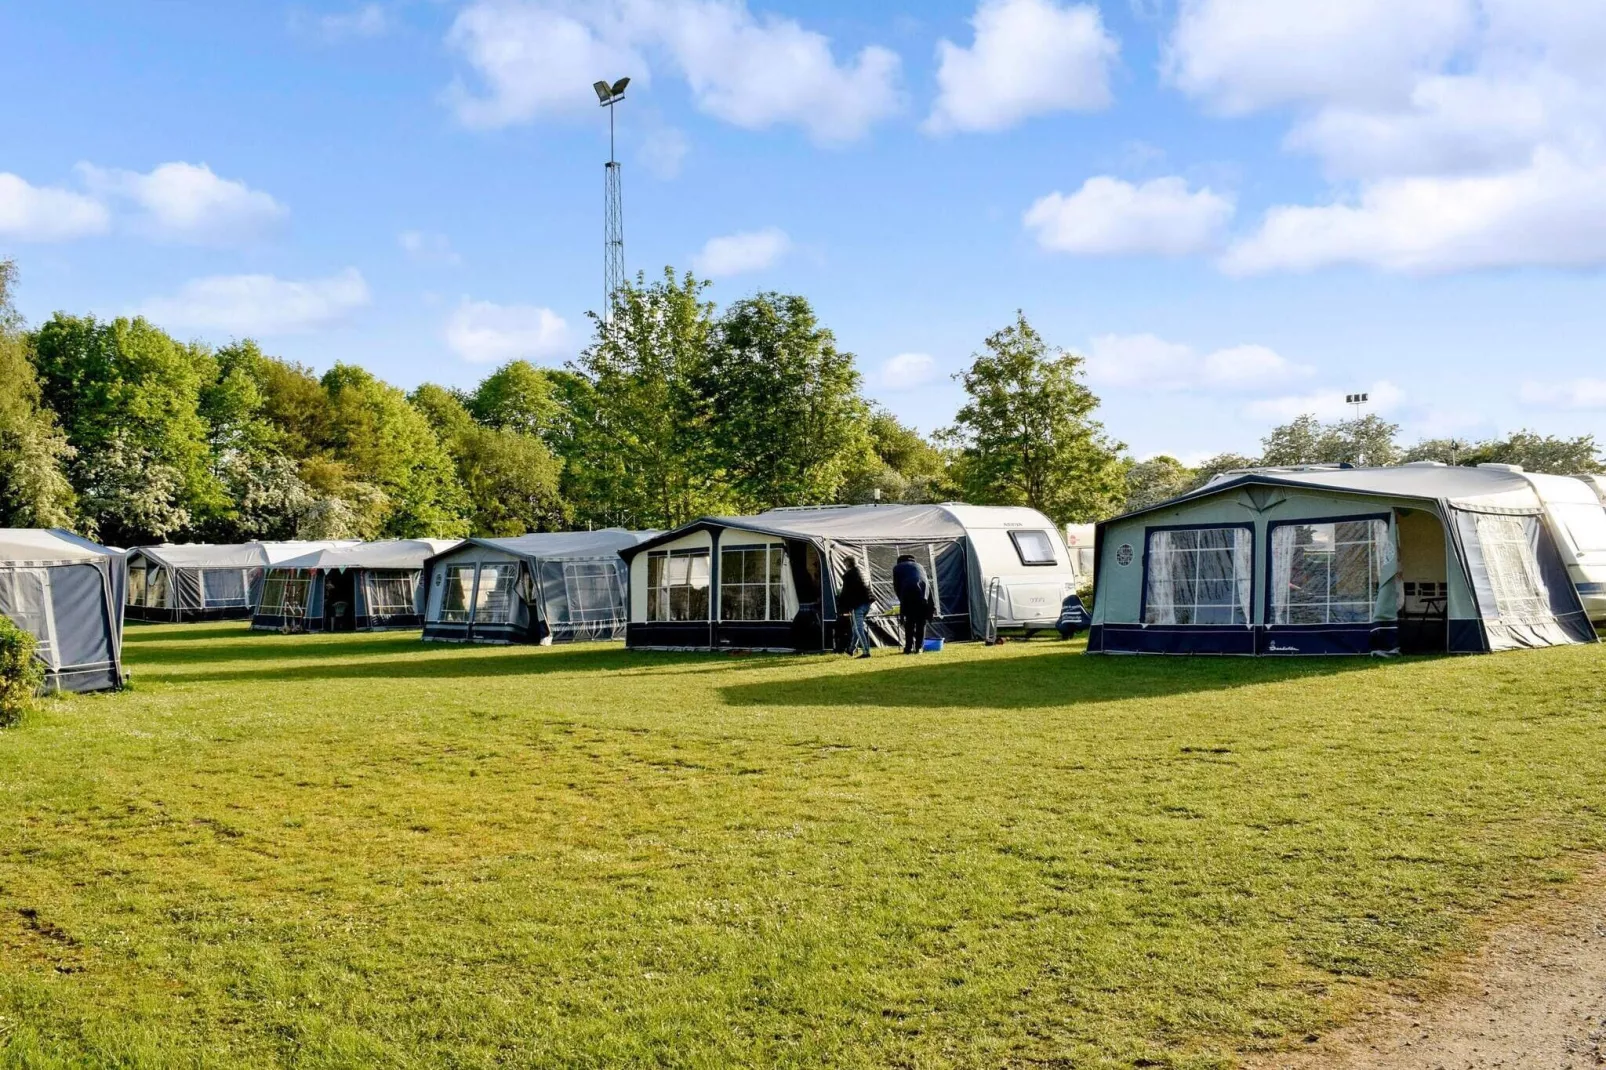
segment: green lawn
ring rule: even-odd
[[[208,626],[129,629],[133,691],[49,702],[20,729],[0,732],[0,1066],[142,1066],[1231,1066],[1237,1053],[1318,1032],[1379,983],[1417,978],[1503,901],[1570,879],[1584,852],[1606,850],[1606,649],[1572,648],[1453,660],[1088,659],[1061,642],[961,647],[914,660],[630,654],[607,644],[553,649],[423,646],[414,634],[293,638]]]

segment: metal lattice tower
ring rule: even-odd
[[[604,322],[611,322],[613,296],[625,282],[621,166],[615,157],[615,134],[614,105],[621,101],[630,78],[626,77],[611,84],[602,80],[594,84],[601,106],[609,110],[610,148],[609,159],[605,166],[604,309]]]

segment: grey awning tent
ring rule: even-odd
[[[425,640],[496,643],[548,643],[622,638],[628,617],[626,569],[619,552],[657,533],[608,529],[584,532],[536,533],[510,538],[472,538],[432,558],[428,564],[428,590],[423,636]]]
[[[1098,525],[1095,605],[1088,649],[1093,653],[1351,654],[1399,652],[1476,652],[1596,641],[1538,494],[1521,472],[1415,463],[1394,468],[1277,470],[1238,472],[1182,496]]]
[[[868,620],[877,641],[894,641],[897,623],[891,573],[899,555],[911,554],[922,564],[934,589],[937,612],[931,633],[954,640],[982,639],[993,628],[1028,632],[1052,628],[1064,597],[1075,585],[1068,552],[1056,526],[1035,509],[944,504],[934,505],[841,506],[779,509],[747,517],[705,517],[623,552],[630,564],[631,615],[627,643],[642,648],[812,650],[833,648],[838,625],[835,598],[850,558],[862,563],[876,602]]]
[[[164,544],[132,548],[127,552],[128,582],[126,617],[145,622],[182,622],[249,619],[255,612],[265,569],[275,563],[322,549],[356,545],[353,541],[256,542],[237,544]]]
[[[84,692],[118,687],[125,681],[121,665],[122,613],[125,580],[122,554],[60,529],[0,529],[0,611],[38,640],[38,656],[47,668],[45,690]]]
[[[419,627],[422,621],[422,579],[425,560],[458,541],[419,539],[368,542],[321,549],[275,563],[266,570],[259,607],[251,620],[252,629],[302,632],[400,629]]]

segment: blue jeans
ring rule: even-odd
[[[871,653],[871,645],[869,637],[866,618],[869,610],[869,606],[859,606],[852,611],[852,637],[848,654],[854,654],[861,650],[866,654]]]

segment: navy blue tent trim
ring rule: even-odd
[[[1447,640],[1447,648],[1449,653],[1487,653],[1490,649],[1483,622],[1474,618],[1452,618],[1448,621]]]
[[[1284,625],[1267,628],[1257,628],[1257,653],[1267,655],[1350,655],[1393,652],[1399,649],[1399,630],[1394,621],[1345,624],[1301,625]]]
[[[1253,655],[1257,652],[1256,629],[1238,625],[1142,625],[1106,623],[1091,629],[1088,648],[1089,652],[1156,654],[1194,654]]]

